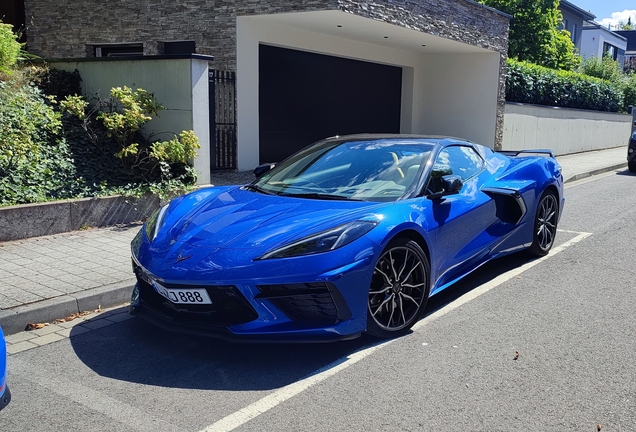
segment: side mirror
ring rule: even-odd
[[[258,178],[275,167],[277,163],[266,163],[260,165],[253,170],[253,173],[256,178]]]
[[[459,193],[463,186],[463,182],[461,177],[457,175],[447,175],[442,177],[442,181],[444,189],[444,195],[450,194],[454,194]]]

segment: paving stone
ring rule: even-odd
[[[37,336],[42,336],[62,330],[63,328],[55,324],[51,324],[49,325],[44,327],[40,329],[32,330],[30,332]]]
[[[75,325],[75,326],[56,332],[56,334],[57,334],[64,337],[71,337],[79,335],[91,331],[91,329],[84,327],[81,325]]]
[[[10,354],[14,354],[34,348],[35,348],[40,345],[37,345],[29,341],[24,341],[19,343],[10,345],[7,346],[7,353]]]
[[[78,319],[74,319],[74,320],[64,322],[56,323],[56,325],[65,329],[68,329],[77,326],[83,322],[84,321],[82,321]]]
[[[32,332],[23,331],[12,335],[5,336],[5,340],[8,345],[13,344],[15,344],[28,340],[38,337],[38,335],[37,335]]]
[[[45,345],[65,339],[65,337],[61,335],[55,333],[51,333],[31,340],[28,342],[31,342],[40,346]]]

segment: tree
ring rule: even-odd
[[[573,70],[580,62],[576,49],[570,38],[570,33],[565,30],[558,30],[563,18],[558,8],[560,0],[480,0],[483,4],[509,14],[513,16],[510,26],[508,56],[521,61],[526,61],[555,69]]]
[[[623,22],[622,21],[618,23],[618,30],[624,30],[628,31],[632,30],[636,30],[636,26],[632,23],[631,16],[627,19],[629,20],[625,23]]]

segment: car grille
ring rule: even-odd
[[[301,283],[299,284],[259,285],[258,289],[262,292],[256,298],[269,300],[292,320],[309,323],[334,324],[350,317],[351,313],[336,288],[326,283]]]
[[[223,326],[240,324],[252,321],[258,317],[257,313],[237,288],[233,286],[196,286],[196,288],[205,288],[212,301],[212,305],[184,304],[174,304],[156,292],[138,266],[135,267],[140,293],[141,302],[146,306],[172,318],[183,321],[187,321],[197,324],[209,324]],[[193,286],[164,284],[167,288],[178,289],[194,288]]]

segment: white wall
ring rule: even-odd
[[[556,155],[560,155],[625,146],[631,133],[631,123],[632,119],[630,115],[600,112],[517,104],[506,104],[504,120],[504,133],[502,149],[507,150],[536,149],[545,148],[551,149]]]
[[[493,148],[495,143],[497,99],[500,54],[493,52],[481,54],[430,54],[421,57],[418,78],[419,87],[416,99],[420,107],[419,115],[414,120],[414,132],[419,133],[453,136],[470,140]]]
[[[472,53],[428,54],[361,42],[316,32],[305,31],[296,27],[279,25],[258,17],[237,17],[237,83],[238,127],[238,171],[253,169],[259,163],[259,135],[258,90],[259,86],[258,47],[260,43],[403,67],[401,123],[401,133],[453,135],[494,147],[495,139],[498,81],[499,77],[499,54],[492,51],[471,47]]]
[[[50,67],[69,71],[78,70],[82,78],[82,91],[88,99],[98,94],[102,98],[108,97],[111,88],[127,86],[134,88],[142,88],[154,94],[157,101],[166,108],[160,112],[159,116],[144,125],[143,132],[157,139],[169,139],[184,130],[193,130],[200,141],[201,147],[193,164],[197,171],[199,184],[210,183],[210,164],[208,108],[208,60],[186,58],[185,59],[164,59],[84,61],[53,62]]]
[[[616,47],[625,51],[627,47],[627,42],[625,39],[602,28],[590,28],[586,29],[584,28],[581,39],[581,46],[580,53],[583,58],[588,58],[595,57],[602,58],[604,53],[603,51],[604,43],[606,42]]]

